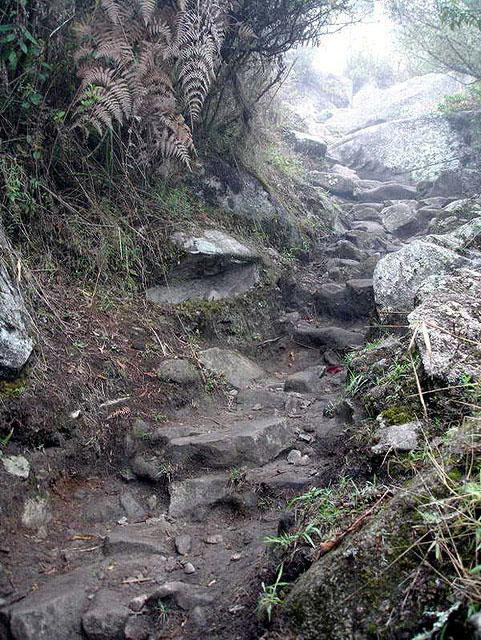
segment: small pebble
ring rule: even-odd
[[[132,611],[136,612],[140,612],[143,608],[145,604],[148,599],[148,595],[147,594],[143,594],[134,598],[130,603],[129,606]]]
[[[240,553],[236,553],[231,556],[231,561],[235,562],[240,560],[242,556]]]
[[[204,542],[207,544],[214,545],[219,544],[223,542],[223,536],[219,534],[215,534],[217,535],[206,536],[208,537],[204,538]]]
[[[184,573],[188,575],[195,573],[196,570],[193,564],[189,562],[184,565]]]

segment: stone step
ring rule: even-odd
[[[296,435],[293,429],[284,418],[275,417],[244,421],[239,422],[220,430],[183,437],[175,437],[169,440],[163,453],[163,461],[171,463],[176,470],[191,470],[193,466],[198,465],[203,468],[218,469],[223,469],[245,465],[250,466],[261,465],[273,460],[296,440]]]
[[[304,322],[300,322],[295,328],[293,337],[303,345],[320,347],[322,352],[328,349],[343,351],[352,349],[353,347],[360,346],[364,343],[365,334],[359,331],[346,329],[334,326],[324,327],[320,327]]]

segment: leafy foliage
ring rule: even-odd
[[[152,164],[160,160],[175,159],[189,168],[194,149],[191,129],[185,121],[179,105],[184,103],[192,122],[198,118],[214,75],[223,38],[222,20],[224,13],[219,3],[215,1],[186,0],[175,7],[151,0],[102,0],[99,7],[85,23],[78,25],[79,44],[75,55],[81,84],[76,104],[77,125],[97,129],[99,135],[117,125],[128,129],[129,143],[139,148],[141,164]]]

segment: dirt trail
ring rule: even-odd
[[[164,425],[135,422],[125,444],[125,466],[109,478],[102,476],[56,484],[47,539],[20,537],[1,543],[11,551],[5,555],[5,566],[15,574],[15,592],[0,611],[0,640],[78,640],[82,638],[144,640],[162,638],[242,640],[261,637],[263,631],[256,621],[255,606],[267,562],[264,537],[277,534],[281,513],[291,496],[336,479],[341,469],[350,426],[331,410],[344,398],[346,373],[341,353],[364,342],[372,303],[372,268],[382,254],[397,249],[413,235],[407,232],[402,238],[383,231],[378,211],[389,200],[380,183],[369,186],[376,199],[372,206],[346,201],[345,210],[353,208],[348,228],[323,249],[323,260],[308,265],[285,292],[290,308],[303,307],[303,301],[317,291],[313,305],[318,314],[308,319],[296,311],[285,314],[281,339],[266,344],[256,364],[264,371],[253,381],[248,379],[232,392],[216,395],[216,401],[199,401],[169,417]],[[343,271],[355,257],[366,262],[368,273],[343,276]],[[318,289],[326,271],[325,259],[335,260],[330,266],[337,279]]]

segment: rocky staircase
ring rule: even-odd
[[[63,497],[49,529],[49,540],[34,537],[27,543],[37,547],[37,566],[31,566],[32,553],[18,571],[19,584],[11,584],[0,574],[0,640],[152,640],[163,637],[243,639],[254,636],[245,620],[258,588],[265,550],[262,538],[277,531],[280,510],[293,495],[314,486],[323,486],[335,477],[349,424],[327,409],[342,402],[346,374],[342,364],[342,354],[363,344],[374,303],[372,277],[376,263],[384,255],[398,250],[415,237],[459,217],[450,197],[423,198],[411,185],[359,179],[355,173],[339,166],[312,176],[313,185],[329,190],[342,209],[341,223],[344,228],[323,247],[321,260],[308,266],[287,286],[289,303],[286,315],[279,322],[283,332],[278,348],[272,347],[270,359],[254,362],[219,345],[200,353],[199,362],[205,371],[222,377],[230,391],[215,403],[201,404],[161,425],[135,421],[125,443],[125,468],[108,479],[95,479]],[[227,237],[201,238],[203,249],[215,261],[217,290],[231,289],[230,276],[242,270],[241,292],[254,285],[257,278],[257,255],[245,254],[242,245],[228,246],[229,261],[228,279],[218,273],[220,246],[230,242]],[[194,387],[199,371],[188,362],[170,361],[160,365],[167,382]],[[185,299],[192,287],[179,280],[174,291],[164,288],[150,292],[151,297]],[[182,236],[180,240],[190,250],[189,281],[198,264],[198,247]],[[304,319],[306,303],[315,311],[314,319]],[[204,288],[202,296],[211,297],[211,285]]]

